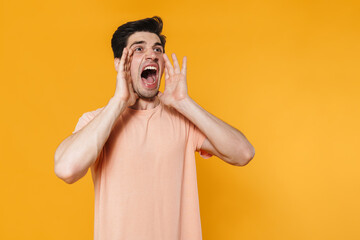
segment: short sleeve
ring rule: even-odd
[[[87,125],[103,108],[100,108],[94,111],[84,113],[79,119],[77,124],[73,132],[72,132],[73,134],[77,132]]]
[[[211,157],[213,155],[203,150],[201,150],[201,146],[202,146],[206,138],[206,137],[196,126],[192,124],[192,126],[194,133],[193,135],[194,137],[195,150],[199,152],[200,156],[205,159],[207,159]]]
[[[79,119],[75,128],[73,132],[72,132],[73,134],[79,131],[80,130],[90,122],[91,120],[88,113],[84,113]]]

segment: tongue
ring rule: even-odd
[[[150,84],[155,82],[155,74],[147,74],[149,75],[145,78],[143,78],[146,83]]]

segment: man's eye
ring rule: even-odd
[[[142,48],[141,47],[137,47],[133,50],[138,51],[142,51]]]
[[[160,48],[155,48],[154,51],[158,52],[162,52],[162,49]]]

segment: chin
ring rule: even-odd
[[[149,100],[153,98],[158,95],[158,89],[160,88],[157,88],[150,91],[148,90],[142,91],[137,91],[137,93],[139,97],[140,98]]]
[[[139,98],[150,100],[154,98],[154,97],[158,95],[159,90],[160,86],[160,80],[158,80],[158,84],[157,84],[156,88],[150,89],[146,89],[145,87],[141,87],[137,89],[136,93],[138,94]]]

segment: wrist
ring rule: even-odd
[[[187,95],[184,99],[174,102],[173,106],[171,107],[175,108],[178,112],[183,113],[188,109],[190,105],[194,103],[194,101]]]
[[[127,102],[124,100],[116,96],[113,96],[109,101],[106,107],[110,109],[116,113],[118,115],[122,113],[126,108],[127,106]]]

